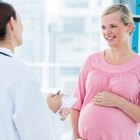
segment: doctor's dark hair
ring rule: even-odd
[[[0,1],[0,40],[4,40],[7,32],[7,24],[11,17],[13,17],[16,21],[16,12],[13,6],[5,2]]]

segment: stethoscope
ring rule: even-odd
[[[1,52],[0,53],[0,54],[10,57],[11,57],[11,56],[5,53]]]

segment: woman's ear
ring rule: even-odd
[[[134,30],[134,24],[135,23],[131,22],[128,24],[128,28],[129,34],[133,34],[132,33]]]

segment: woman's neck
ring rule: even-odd
[[[115,49],[117,48],[113,49],[115,48],[110,48],[106,50],[105,51],[104,56],[106,61],[111,64],[122,64],[128,61],[133,57],[135,53],[130,49],[132,48],[127,47],[124,49]]]
[[[131,54],[135,54],[134,53],[131,49],[132,48],[127,47],[129,48],[121,49],[113,49],[111,48],[107,50],[106,49],[107,55],[112,56],[116,58],[119,58],[127,56]]]

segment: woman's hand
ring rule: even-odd
[[[62,96],[65,94],[62,94],[62,93],[58,95],[50,93],[50,94],[47,98],[47,102],[49,109],[53,111],[54,113],[58,111],[60,109],[62,102]]]
[[[76,138],[76,140],[85,140],[81,138],[80,138]]]
[[[67,108],[63,108],[59,111],[59,115],[62,116],[60,118],[62,121],[65,120],[70,113],[71,109]]]
[[[114,107],[119,107],[119,105],[123,103],[123,99],[125,98],[122,98],[122,97],[110,92],[104,91],[102,92],[100,92],[95,96],[94,97],[92,100],[94,103],[94,104],[103,106]]]

